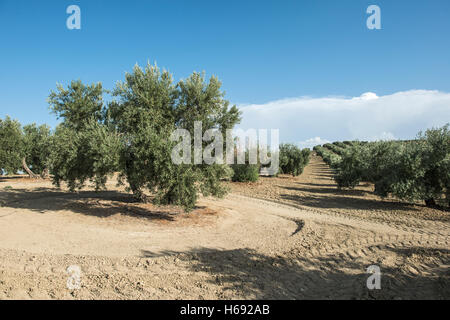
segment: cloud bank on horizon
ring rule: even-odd
[[[429,128],[443,126],[450,121],[450,93],[431,90],[410,90],[383,96],[378,96],[372,92],[365,93],[358,97],[323,97],[319,98],[309,97],[292,98],[274,101],[263,104],[257,104],[239,105],[240,109],[243,113],[243,119],[238,127],[244,129],[254,128],[275,129],[280,129],[280,142],[287,142],[294,143],[303,147],[310,147],[332,141],[355,140],[370,140],[413,139],[419,131],[423,131]]]

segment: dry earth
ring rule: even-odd
[[[320,158],[313,156],[311,162],[300,177],[263,178],[255,184],[230,183],[232,193],[222,200],[203,198],[194,212],[185,214],[175,207],[160,208],[131,202],[131,196],[110,181],[108,191],[97,193],[87,190],[74,194],[54,188],[49,181],[34,181],[18,178],[0,178],[0,299],[319,299],[450,299],[450,256],[449,252],[450,216],[447,212],[375,197],[369,184],[350,191],[338,191],[331,177],[330,171]],[[366,268],[377,264],[381,270],[381,290],[368,290]],[[67,283],[70,278],[66,268],[73,265],[81,267],[81,288],[68,290]]]

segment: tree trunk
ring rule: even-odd
[[[436,203],[434,199],[432,198],[428,199],[426,199],[425,202],[427,207],[432,207],[436,206]]]
[[[27,165],[25,156],[22,160],[22,164],[23,168],[27,173],[29,175],[29,179],[30,178],[36,179],[40,177],[39,176],[35,174],[31,171]]]
[[[148,197],[144,194],[140,188],[135,186],[134,184],[130,183],[130,187],[133,194],[133,196],[136,200],[138,202],[144,203],[148,203],[149,201]]]
[[[45,179],[49,178],[49,170],[50,169],[46,168],[42,171],[41,176],[41,178]]]

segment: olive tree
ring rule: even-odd
[[[80,82],[72,82],[66,90],[59,85],[58,91],[50,94],[49,100],[52,109],[63,121],[55,134],[55,140],[51,158],[54,181],[58,186],[63,181],[67,182],[71,189],[80,188],[89,180],[95,183],[97,189],[104,188],[108,174],[119,172],[119,183],[128,183],[128,187],[138,201],[150,200],[146,193],[151,193],[153,202],[157,204],[173,204],[182,206],[188,211],[194,207],[199,194],[221,196],[227,191],[219,181],[230,174],[227,166],[219,164],[208,165],[191,163],[176,164],[172,162],[172,151],[177,142],[169,140],[174,129],[186,129],[194,140],[194,122],[202,120],[203,128],[202,134],[208,129],[214,128],[223,133],[240,121],[240,113],[235,106],[230,107],[229,102],[225,100],[220,81],[214,77],[206,81],[204,74],[194,73],[188,78],[175,84],[169,71],[162,71],[156,66],[148,65],[143,69],[135,65],[133,72],[125,74],[125,81],[118,83],[112,93],[114,100],[104,106],[102,96],[104,92],[101,84],[85,85]]]
[[[436,200],[445,197],[448,205],[450,206],[450,135],[449,124],[447,124],[440,128],[429,129],[424,133],[419,133],[418,139],[422,149],[422,166],[424,170],[424,174],[420,181],[423,185],[423,191],[422,198],[427,204],[432,206],[436,204]]]
[[[192,209],[200,193],[204,195],[223,196],[226,190],[219,181],[229,173],[225,165],[217,164],[210,165],[189,163],[179,164],[172,163],[171,152],[176,143],[168,140],[175,128],[188,130],[193,143],[194,135],[194,122],[202,121],[202,136],[207,129],[215,128],[224,134],[227,129],[232,129],[235,124],[240,121],[240,114],[236,106],[230,107],[221,90],[221,84],[215,76],[206,82],[204,74],[194,73],[187,79],[174,84],[172,76],[168,71],[162,71],[156,66],[148,65],[144,70],[136,66],[131,73],[126,74],[125,81],[118,84],[113,93],[117,100],[111,103],[108,110],[108,116],[125,141],[121,157],[121,177],[127,181],[130,189],[139,200],[146,200],[144,189],[148,190],[155,196],[153,202],[160,204],[175,204],[184,206],[188,210]]]
[[[59,85],[56,92],[51,92],[48,100],[52,111],[62,120],[61,124],[56,128],[52,143],[50,161],[54,184],[59,187],[62,181],[66,182],[70,190],[81,189],[88,180],[95,185],[96,190],[105,189],[106,178],[119,170],[119,157],[122,144],[120,136],[109,126],[105,122],[105,108],[103,101],[104,90],[101,83],[86,85],[79,81],[72,81],[66,89]]]
[[[281,144],[279,152],[280,152],[280,170],[282,173],[289,174],[296,176],[300,175],[303,171],[304,167],[308,164],[310,155],[310,149],[305,149],[301,150],[300,148],[292,144]]]
[[[84,125],[83,130],[77,130],[61,125],[56,128],[51,151],[51,169],[54,184],[60,187],[62,181],[66,182],[70,190],[80,189],[85,185],[86,181],[92,182],[97,190],[105,189],[105,185],[108,177],[118,170],[119,166],[119,153],[122,146],[120,137],[112,132],[107,126],[92,119],[88,119]]]
[[[18,121],[14,120],[7,116],[4,120],[0,119],[0,173],[15,174],[20,170],[23,158],[25,153],[24,152],[23,135],[21,126]]]
[[[444,200],[449,204],[450,196],[450,135],[449,124],[441,128],[431,129],[419,134],[416,140],[406,141],[375,142],[355,145],[346,149],[336,167],[335,179],[339,187],[348,187],[352,188],[362,181],[372,182],[375,187],[375,193],[383,197],[390,195],[399,198],[413,201],[420,200],[424,201],[427,206],[433,206]]]
[[[35,174],[39,173],[43,177],[47,177],[50,158],[51,139],[52,139],[50,127],[46,125],[36,126],[38,125],[34,124],[23,126],[24,155],[22,162],[23,169],[28,173],[30,177],[39,177]]]

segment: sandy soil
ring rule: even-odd
[[[0,178],[0,299],[316,299],[320,298],[349,299],[450,299],[449,212],[426,208],[420,205],[380,199],[372,194],[372,185],[362,185],[351,191],[338,191],[325,164],[315,156],[301,177],[263,178],[255,184],[231,183],[232,193],[222,200],[203,198],[194,212],[186,214],[174,207],[157,207],[132,202],[130,195],[110,181],[108,191],[97,193],[87,190],[74,194],[54,188],[49,181],[32,181],[20,178]],[[381,270],[381,290],[368,290],[366,268],[377,264]],[[81,288],[68,290],[68,267],[73,265],[81,267]]]

